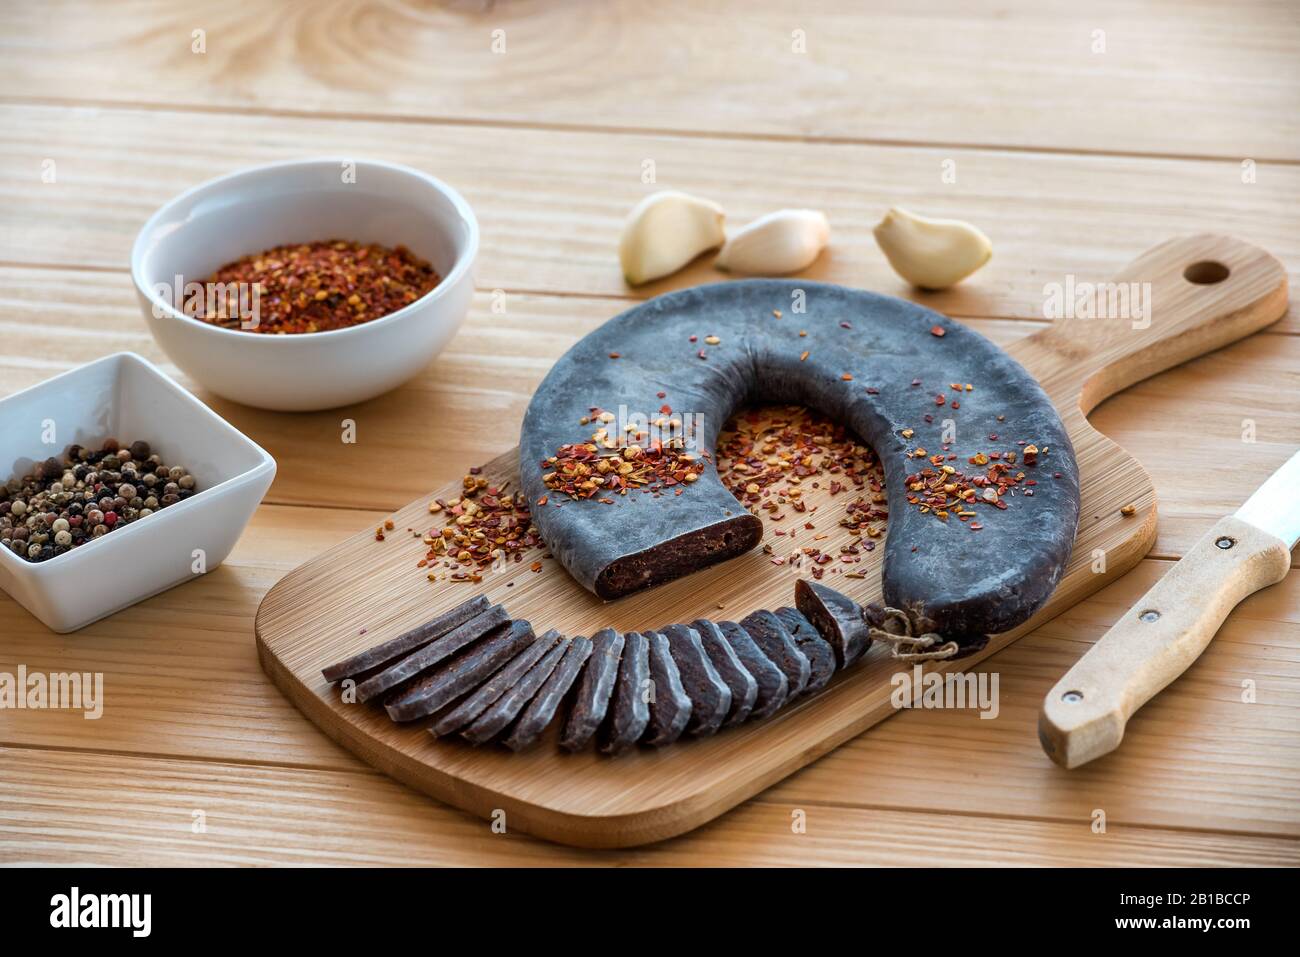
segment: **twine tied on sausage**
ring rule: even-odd
[[[956,641],[946,640],[934,630],[934,621],[918,613],[886,606],[878,613],[879,623],[869,622],[869,635],[873,642],[879,641],[889,646],[894,659],[910,662],[951,659],[959,655],[962,649]]]

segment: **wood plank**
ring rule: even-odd
[[[750,801],[724,821],[671,841],[629,851],[588,851],[552,845],[515,833],[493,834],[487,824],[435,804],[377,774],[237,766],[79,753],[59,753],[0,748],[0,799],[7,811],[0,823],[0,864],[177,866],[210,865],[508,865],[763,866],[819,864],[845,866],[1054,866],[1293,866],[1300,862],[1300,842],[1290,839],[1141,828],[1108,822],[1106,834],[1092,834],[1089,817],[1062,823],[970,815],[944,815],[768,801]],[[793,833],[794,813],[803,812],[807,832]],[[196,811],[202,813],[202,833],[195,833]]]
[[[1150,561],[978,667],[999,674],[1000,710],[996,720],[981,719],[972,711],[906,711],[855,739],[767,793],[782,801],[1069,820],[1102,806],[1113,823],[1300,834],[1300,748],[1289,728],[1300,690],[1300,573],[1242,603],[1194,669],[1142,711],[1121,751],[1089,768],[1064,773],[1038,750],[1035,734],[1038,703],[1057,678],[1168,568],[1168,562]],[[194,759],[359,770],[365,766],[317,732],[262,675],[252,648],[252,619],[261,596],[280,575],[381,513],[318,509],[306,523],[305,509],[268,506],[261,509],[225,567],[70,636],[54,636],[8,598],[0,594],[0,627],[5,635],[0,671],[97,671],[105,673],[105,714],[90,724],[74,711],[7,711],[0,743],[28,748],[82,749]],[[1242,705],[1238,692],[1245,677],[1258,682],[1258,704]],[[189,623],[184,635],[171,627],[178,620]]]
[[[763,795],[763,800],[821,799],[891,808],[925,807],[956,813],[1002,813],[1019,818],[1080,819],[1102,808],[1110,820],[1300,836],[1300,744],[1293,733],[1295,709],[1300,706],[1300,571],[1239,605],[1199,660],[1131,721],[1124,742],[1116,752],[1083,768],[1067,771],[1052,764],[1036,743],[1037,712],[1048,689],[1171,567],[1167,561],[1149,561],[976,668],[998,676],[1000,707],[995,719],[982,719],[976,710],[906,711],[847,744]],[[1256,701],[1243,702],[1243,682],[1253,682]]]
[[[259,671],[253,646],[253,618],[260,600],[273,583],[309,555],[323,550],[350,532],[374,521],[374,514],[342,509],[309,510],[263,505],[224,565],[202,576],[70,635],[55,635],[9,597],[0,591],[0,670],[14,675],[21,664],[30,672],[103,672],[103,716],[92,721],[71,710],[16,710],[3,712],[0,743],[72,748],[91,746],[102,750],[341,768],[358,768],[361,764],[314,730]]]
[[[175,194],[201,181],[248,165],[302,155],[354,155],[361,143],[367,153],[429,170],[464,191],[480,218],[484,240],[478,275],[480,288],[639,297],[725,277],[705,261],[635,292],[624,285],[615,250],[625,213],[648,191],[672,186],[720,201],[735,225],[784,205],[826,209],[832,226],[832,248],[803,275],[915,298],[953,316],[1043,318],[1047,283],[1108,279],[1140,252],[1169,237],[1212,230],[1252,241],[1289,264],[1294,285],[1300,252],[1300,166],[1261,166],[1256,184],[1244,185],[1236,163],[1024,154],[1015,152],[732,140],[322,119],[9,106],[0,110],[0,122],[11,134],[0,141],[0,262],[125,269],[135,234],[154,209]],[[969,281],[939,295],[913,292],[889,269],[870,232],[876,221],[891,204],[969,220],[989,232],[995,251],[991,263]],[[658,184],[641,183],[642,161],[656,162]],[[958,181],[943,184],[941,163],[955,160]],[[56,183],[41,182],[44,161],[55,160]],[[1288,328],[1300,328],[1294,306]]]
[[[392,509],[513,447],[528,399],[555,359],[580,337],[628,305],[620,300],[509,294],[504,313],[494,312],[491,294],[480,294],[462,331],[428,370],[399,390],[359,406],[329,412],[287,415],[251,409],[199,392],[222,415],[269,450],[280,463],[270,502]],[[1179,555],[1219,517],[1234,509],[1300,445],[1300,418],[1294,414],[1294,396],[1300,393],[1300,337],[1274,335],[1269,331],[1160,375],[1105,401],[1090,417],[1095,426],[1135,456],[1151,474],[1161,499],[1157,555]],[[0,395],[10,393],[112,351],[129,348],[157,362],[192,388],[155,346],[137,313],[133,290],[119,273],[0,267],[0,332],[8,346],[0,360]],[[973,327],[1004,347],[1043,324],[968,318]],[[340,442],[344,417],[357,423],[357,443],[349,446]],[[1254,422],[1254,442],[1242,441],[1247,422]],[[375,468],[376,453],[385,465]]]
[[[136,0],[107,8],[83,1],[24,4],[11,11],[0,49],[0,87],[11,97],[310,112],[641,129],[669,129],[798,138],[858,139],[1224,156],[1234,166],[1245,157],[1300,159],[1300,129],[1293,103],[1300,76],[1300,24],[1285,0],[1231,4],[1104,1],[1082,7],[1067,0],[1021,0],[986,8],[952,0],[922,5],[844,0],[798,9],[737,0],[701,5],[690,0],[664,0],[651,10],[633,0],[598,5],[470,2],[433,6],[349,2],[332,4],[326,17],[311,0],[266,5],[208,0],[179,6],[160,0]],[[194,29],[205,29],[205,53],[192,53]]]
[[[57,127],[69,122],[83,127],[114,122],[109,113],[62,111],[28,140],[6,116],[12,140],[0,146],[0,242],[0,247],[17,261],[60,265],[80,261],[120,271],[133,230],[157,202],[245,150],[222,135],[222,150],[210,149],[212,130],[233,122],[221,109],[279,110],[274,98],[282,91],[290,109],[319,113],[330,121],[295,128],[306,138],[276,140],[264,131],[287,120],[235,131],[258,139],[256,159],[301,154],[303,142],[353,150],[347,117],[441,115],[489,130],[491,135],[456,140],[440,155],[441,168],[474,178],[471,197],[480,210],[504,186],[500,217],[483,215],[496,240],[514,233],[504,245],[489,248],[502,289],[548,288],[563,293],[590,288],[606,295],[607,316],[633,293],[620,287],[610,251],[621,213],[637,196],[641,158],[655,157],[665,186],[664,156],[673,161],[676,185],[723,191],[734,222],[765,210],[766,197],[779,194],[790,204],[820,199],[837,220],[836,262],[820,264],[845,281],[883,287],[893,282],[866,232],[878,209],[901,189],[917,202],[958,203],[933,211],[982,216],[1009,227],[1010,239],[995,233],[998,268],[1015,242],[1015,269],[982,274],[978,284],[997,276],[999,284],[969,301],[973,287],[951,295],[950,312],[1032,319],[1040,313],[1043,282],[1059,280],[1067,269],[1084,279],[1106,274],[1166,228],[1139,235],[1145,223],[1160,219],[1190,230],[1224,223],[1296,263],[1295,170],[1268,164],[1269,156],[1295,158],[1299,144],[1293,94],[1300,65],[1291,54],[1299,24],[1284,4],[1254,4],[1246,14],[1201,0],[1172,10],[1157,3],[1119,6],[1111,0],[1084,13],[1062,4],[1013,5],[1014,30],[999,11],[941,10],[962,28],[940,36],[916,28],[928,12],[830,7],[798,17],[810,30],[809,57],[752,73],[749,64],[771,65],[768,38],[775,22],[782,42],[789,40],[788,14],[772,14],[753,4],[727,20],[672,0],[652,21],[628,2],[603,15],[626,29],[615,30],[580,8],[511,4],[479,16],[472,1],[430,11],[344,3],[328,26],[302,1],[270,16],[245,4],[209,5],[205,17],[213,22],[209,60],[188,55],[189,13],[164,8],[159,0],[133,0],[107,18],[93,5],[60,3],[32,5],[10,11],[9,22],[23,25],[0,36],[1,100],[87,101],[87,94],[128,104],[149,98],[199,110],[214,102],[217,112],[187,123],[174,114],[160,118],[180,130],[176,136],[146,113],[127,131],[141,139],[131,143],[116,126],[101,139],[77,133],[61,140]],[[1097,765],[1101,780],[1085,783],[1037,774],[1039,754],[1031,740],[1033,711],[1043,690],[1135,598],[1165,563],[1145,563],[1098,598],[1118,593],[1118,599],[1086,603],[991,660],[1001,673],[1004,694],[1018,702],[996,721],[980,721],[970,713],[907,713],[858,738],[781,787],[791,788],[859,748],[882,747],[815,788],[850,797],[850,807],[800,802],[810,813],[810,835],[788,837],[790,804],[770,803],[774,790],[686,840],[649,849],[649,855],[684,846],[668,863],[718,860],[733,863],[942,863],[958,860],[980,863],[1297,863],[1294,841],[1257,840],[1270,832],[1294,835],[1295,760],[1287,729],[1272,720],[1294,712],[1294,670],[1296,577],[1244,604],[1198,665],[1147,710],[1168,699],[1182,704],[1157,717],[1149,752],[1134,752],[1135,769],[1120,761],[1131,749],[1144,746],[1134,727],[1114,766]],[[243,564],[243,544],[228,567],[173,594],[191,599],[166,607],[166,613],[144,614],[145,606],[126,612],[131,627],[52,650],[51,636],[0,595],[0,630],[7,650],[14,620],[28,623],[16,645],[16,661],[48,661],[51,668],[75,664],[87,648],[127,675],[126,702],[111,694],[110,704],[128,706],[135,726],[77,722],[53,727],[71,749],[88,741],[143,749],[147,742],[189,750],[200,762],[155,761],[145,756],[46,754],[56,765],[23,765],[0,776],[22,790],[0,822],[0,864],[35,847],[59,861],[101,863],[193,863],[198,857],[188,835],[188,809],[172,820],[174,791],[217,793],[228,828],[204,854],[222,862],[410,863],[413,855],[444,862],[558,862],[555,849],[512,835],[487,845],[480,824],[373,775],[354,772],[356,761],[326,742],[254,674],[248,649],[250,605],[287,568],[376,517],[374,512],[271,507],[263,509],[245,538],[251,560]],[[1223,511],[1238,504],[1237,486],[1252,487],[1295,446],[1296,358],[1262,335],[1255,351],[1224,350],[1227,361],[1208,370],[1203,359],[1184,368],[1201,373],[1170,381],[1171,372],[1104,405],[1093,418],[1151,467],[1161,494],[1162,530],[1158,551],[1173,555]],[[6,340],[0,359],[0,395],[66,367],[74,351],[94,358],[127,340],[145,341],[121,271],[98,274],[122,308],[92,301],[93,285],[70,296],[46,296],[34,311],[37,324],[58,316],[60,325],[44,330],[56,339],[70,329],[68,340]],[[1038,157],[954,148],[869,151],[830,146],[837,158],[812,161],[802,145],[721,147],[712,134],[748,136],[756,117],[768,125],[762,135],[779,139],[863,137],[879,141],[901,137],[931,144],[1056,146],[1047,140],[1063,133],[1069,149],[1133,152],[1212,152],[1223,163],[1136,165],[1134,176],[1113,160],[1102,175],[1085,162],[1041,173]],[[460,396],[481,385],[490,350],[459,342],[434,367],[443,381],[419,384],[436,397],[413,403],[418,419],[401,410],[361,433],[386,441],[371,447],[368,460],[396,437],[431,435],[441,443],[444,409],[484,405]],[[481,431],[465,437],[463,446],[433,445],[435,457],[418,442],[398,448],[398,461],[410,463],[397,482],[413,485],[395,503],[427,487],[431,470],[445,470],[452,479],[463,462],[481,461],[513,441],[513,430],[532,382],[485,398],[509,420],[503,444],[490,448]],[[592,147],[593,138],[567,134],[542,148],[520,130],[500,129],[500,124],[571,123],[629,128],[680,122],[704,145],[684,148],[677,137],[625,136],[637,146],[625,156]],[[1155,804],[1203,813],[1199,826],[1236,828],[1241,817],[1259,834],[1247,841],[1212,834],[1114,827],[1109,836],[1080,835],[1091,807],[1104,807],[1115,823],[1163,813]],[[320,503],[356,483],[355,474],[318,450],[332,444],[337,422],[301,444],[286,435],[295,479],[309,502],[312,469],[327,464],[334,484],[318,481]],[[543,368],[581,331],[566,323],[562,303],[544,297],[524,314],[542,321],[524,330],[503,325],[512,335],[549,327],[554,352],[538,363],[530,353],[503,356],[529,373]],[[1223,155],[1225,144],[1252,146],[1268,196],[1233,213],[1241,195],[1192,209],[1186,198],[1212,195],[1225,181],[1241,191],[1239,157]],[[496,143],[518,138],[522,153],[510,160],[552,176],[481,179],[460,157],[461,149],[480,148],[474,163],[494,162]],[[80,190],[79,199],[62,205],[40,191],[41,139],[58,147],[60,186]],[[159,668],[158,643],[180,648],[172,668],[187,655],[197,674],[211,681],[164,682],[150,688],[147,678]],[[484,58],[475,52],[489,21],[509,25],[511,54],[487,62],[498,82],[483,84]],[[345,836],[366,830],[341,850],[321,850],[322,825],[313,801],[318,777],[330,778],[325,827]],[[1235,698],[1242,677],[1257,677],[1269,712],[1238,725],[1242,705]],[[1112,52],[1080,69],[1076,50],[1084,48],[1097,19],[1104,19]],[[553,68],[561,51],[567,64],[577,48],[609,78],[594,88],[582,74]],[[206,764],[210,752],[232,763],[269,757],[337,771],[250,769],[246,764]],[[605,170],[624,177],[626,194],[601,187],[590,202],[590,182],[566,169],[574,163],[578,173]],[[375,150],[391,155],[404,127],[419,128],[420,123],[354,124],[363,133],[384,128]],[[983,176],[974,195],[967,189],[972,157],[1007,159],[998,176]],[[15,276],[21,269],[0,271],[0,328],[9,331]],[[918,796],[927,799],[940,788],[955,816],[905,812]],[[931,187],[942,157],[957,158],[963,186]],[[556,210],[563,214],[562,249],[537,257],[534,236],[555,234]],[[734,163],[721,174],[682,180],[682,170],[709,169],[714,156]],[[194,617],[201,639],[187,644],[164,637]],[[438,152],[417,136],[406,159],[424,166]],[[1238,441],[1243,416],[1258,418],[1259,440],[1255,447]],[[1048,209],[1062,197],[1066,224],[1026,209],[1033,201]],[[1004,822],[992,815],[1043,811],[1062,819]],[[707,267],[698,266],[662,289],[714,276]],[[1212,657],[1229,639],[1245,647],[1226,664]],[[179,717],[182,734],[159,738],[155,717],[170,722]],[[587,248],[567,238],[594,224],[600,235]],[[166,164],[191,170],[192,178],[173,169],[161,190],[150,182]],[[157,148],[161,129],[169,156],[162,164],[140,154]],[[1284,250],[1254,231],[1266,218],[1270,230],[1289,244]],[[961,139],[973,130],[1010,131],[1011,137]],[[112,194],[152,189],[135,207]],[[599,862],[659,862],[638,856],[596,857]],[[257,45],[269,38],[284,55],[267,58]],[[889,48],[862,57],[863,46],[892,38]],[[383,828],[397,806],[403,823],[392,834]],[[858,215],[849,245],[839,220]],[[1049,276],[1022,271],[1047,262],[1057,271]],[[925,176],[916,185],[904,176],[908,162]],[[553,25],[564,22],[563,48],[553,42]],[[1207,744],[1200,722],[1208,715],[1215,729]],[[737,193],[737,183],[757,176],[761,184]],[[752,171],[750,153],[775,172]],[[1179,50],[1190,54],[1182,64],[1164,57]],[[859,203],[864,181],[878,193]],[[43,713],[39,727],[48,728],[58,713]],[[575,162],[565,153],[568,148],[588,150]],[[90,777],[95,780],[84,797],[75,790]],[[182,842],[172,843],[172,823],[182,829]],[[733,175],[737,158],[745,163],[746,176]],[[1283,328],[1298,330],[1294,308]],[[458,374],[463,361],[481,377]],[[526,283],[511,275],[522,260]],[[1198,670],[1213,662],[1216,671],[1206,679]],[[67,181],[68,159],[81,178]],[[1024,653],[1023,668],[1003,666]],[[1275,190],[1278,173],[1288,182],[1280,194]],[[161,821],[148,818],[150,808],[161,808]],[[76,315],[62,305],[81,299]],[[354,817],[358,805],[366,812],[361,826]],[[655,76],[656,61],[673,67]],[[359,788],[362,799],[352,778],[376,782]],[[1209,771],[1196,760],[1207,750]],[[266,751],[258,733],[269,728]],[[481,301],[475,316],[490,318]],[[596,321],[585,312],[574,322]],[[1244,633],[1230,632],[1240,618]],[[790,89],[810,94],[791,99]],[[981,109],[984,98],[998,109]],[[874,803],[883,792],[887,807]]]

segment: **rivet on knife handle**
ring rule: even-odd
[[[1048,694],[1039,717],[1039,740],[1053,761],[1067,768],[1074,768],[1114,750],[1122,739],[1128,719],[1152,697],[1176,678],[1201,654],[1233,608],[1251,593],[1282,580],[1289,571],[1291,558],[1287,543],[1231,515],[1222,519],[1094,645]]]

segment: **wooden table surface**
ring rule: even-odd
[[[103,671],[106,703],[100,721],[61,711],[0,711],[0,863],[169,864],[1300,864],[1300,572],[1243,602],[1197,664],[1132,720],[1122,750],[1073,773],[1054,767],[1038,748],[1034,722],[1043,693],[1194,540],[1300,446],[1300,310],[1257,336],[1146,381],[1100,406],[1091,420],[1149,468],[1160,496],[1159,542],[1135,571],[979,666],[1000,676],[1001,713],[992,721],[973,711],[905,711],[701,830],[652,847],[612,853],[567,849],[489,826],[390,781],[325,739],[270,685],[255,661],[252,619],[262,595],[286,571],[388,512],[513,445],[527,398],[554,359],[579,337],[638,298],[720,277],[706,263],[643,290],[624,286],[614,253],[623,215],[648,190],[679,187],[722,202],[734,224],[783,205],[826,209],[834,245],[806,275],[919,299],[1006,343],[1041,325],[1045,283],[1103,278],[1170,235],[1222,230],[1268,248],[1297,276],[1300,262],[1300,11],[1291,0],[1226,4],[1206,0],[958,2],[506,2],[135,0],[5,4],[0,66],[0,395],[113,351],[133,349],[179,376],[147,335],[128,273],[129,246],[148,213],[182,188],[251,163],[328,153],[409,162],[458,186],[477,210],[484,231],[478,297],[460,335],[424,373],[397,392],[346,410],[292,415],[256,411],[198,393],[277,458],[280,474],[225,566],[73,635],[57,636],[0,594],[0,671]],[[869,230],[890,204],[974,221],[993,238],[994,260],[972,280],[944,294],[916,295],[890,272]],[[357,444],[339,441],[344,417],[357,422]],[[806,813],[806,834],[791,829],[793,811]]]

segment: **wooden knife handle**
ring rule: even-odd
[[[1181,674],[1201,654],[1233,608],[1249,594],[1282,580],[1291,568],[1290,550],[1284,541],[1232,516],[1223,518],[1094,645],[1048,693],[1040,713],[1039,738],[1046,753],[1065,768],[1075,768],[1115,749],[1122,739],[1127,721],[1140,707]]]

